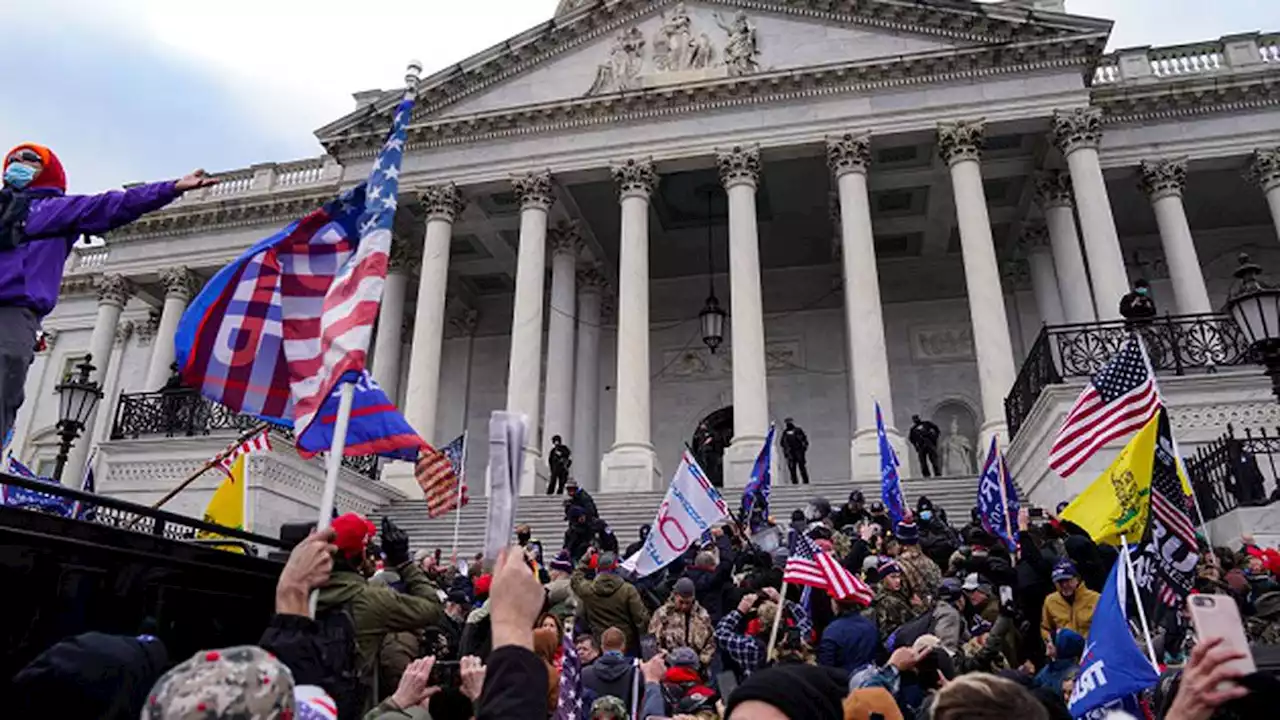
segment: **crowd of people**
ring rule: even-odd
[[[295,547],[279,579],[274,617],[258,645],[204,651],[170,668],[161,640],[88,634],[58,642],[14,678],[16,695],[32,705],[14,717],[34,716],[58,697],[61,718],[362,718],[366,720],[499,718],[625,720],[655,718],[757,720],[780,718],[1065,718],[1098,599],[1117,554],[1068,522],[1019,514],[1015,553],[973,519],[958,529],[924,496],[898,524],[856,490],[837,508],[818,498],[790,519],[791,541],[766,550],[733,522],[711,530],[674,563],[647,577],[631,577],[621,563],[648,535],[623,551],[587,493],[570,485],[563,542],[553,551],[521,524],[514,543],[489,569],[480,561],[445,560],[439,550],[411,552],[408,535],[386,519],[380,529],[359,515],[345,514]],[[1154,647],[1168,667],[1159,685],[1141,699],[1148,717],[1166,720],[1257,716],[1279,697],[1268,672],[1243,677],[1224,662],[1234,657],[1214,639],[1202,643],[1176,614],[1155,628]],[[1259,647],[1280,645],[1280,552],[1258,548],[1247,536],[1238,548],[1214,547],[1198,569],[1197,592],[1228,596],[1240,607],[1249,639]],[[871,596],[838,596],[782,583],[789,550],[802,537],[873,588]],[[319,590],[314,616],[307,604],[312,589]]]

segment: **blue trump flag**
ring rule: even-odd
[[[1018,495],[1004,458],[998,447],[997,439],[993,436],[987,458],[979,478],[979,488],[977,502],[979,517],[984,529],[1004,541],[1011,553],[1016,552],[1017,546],[1016,526],[1019,509]],[[1003,484],[1004,492],[1000,492]]]
[[[1156,684],[1160,678],[1149,659],[1143,655],[1132,635],[1126,616],[1127,576],[1128,551],[1126,547],[1117,561],[1105,588],[1096,606],[1084,654],[1068,708],[1074,718],[1093,717],[1098,711],[1132,703],[1136,694]]]
[[[885,430],[880,405],[876,402],[876,418],[882,488],[882,500],[895,527],[902,521],[905,515],[905,503],[898,471],[899,461],[895,451],[889,443]]]
[[[771,422],[764,444],[757,457],[753,466],[748,484],[744,488],[742,500],[742,513],[750,531],[754,533],[766,524],[763,518],[768,517],[771,487],[772,450],[774,442],[776,426]]]

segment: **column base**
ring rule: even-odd
[[[857,431],[851,442],[851,458],[852,478],[856,481],[878,481],[881,477],[880,455],[877,431],[874,427]],[[907,452],[908,445],[904,436],[895,428],[886,428],[886,435],[900,462],[899,469],[899,477],[912,477],[912,455]]]
[[[764,443],[764,436],[745,436],[734,438],[725,450],[723,460],[723,471],[724,487],[745,487],[750,479],[752,470]],[[772,457],[771,476],[775,485],[784,480],[779,474],[782,464],[780,447],[776,447]]]
[[[599,490],[602,494],[652,491],[662,487],[661,471],[656,454],[651,446],[643,445],[616,445],[602,457],[599,484]]]
[[[381,481],[389,486],[394,488],[410,499],[417,500],[423,499],[423,493],[416,481],[413,464],[405,462],[393,462],[386,465],[383,469],[380,476]]]
[[[998,438],[997,442],[1002,453],[1007,452],[1009,441],[1009,435],[1006,421],[1002,418],[994,421],[984,422],[981,426],[979,432],[979,445],[974,451],[975,461],[980,470],[986,459],[993,435]]]

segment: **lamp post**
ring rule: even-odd
[[[1273,392],[1280,401],[1280,288],[1259,281],[1258,276],[1262,271],[1261,267],[1251,262],[1247,254],[1239,255],[1239,266],[1233,274],[1238,281],[1229,294],[1225,309],[1242,331],[1256,357],[1266,367],[1266,375],[1271,378]]]
[[[59,419],[57,425],[61,441],[54,471],[54,479],[60,483],[71,446],[87,423],[103,394],[98,383],[89,379],[95,368],[91,363],[92,355],[87,355],[75,367],[78,372],[68,377],[54,389],[60,396]]]
[[[707,244],[709,295],[703,308],[699,314],[703,342],[709,349],[713,355],[723,341],[723,331],[726,312],[721,306],[715,294],[713,266],[713,227],[712,202],[715,190],[710,188],[706,190],[707,200]]]

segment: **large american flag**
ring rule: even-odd
[[[846,569],[839,561],[820,549],[805,535],[793,529],[789,539],[790,551],[784,570],[784,582],[826,590],[830,595],[838,600],[852,599],[865,605],[870,605],[874,597],[872,589]]]
[[[1106,443],[1137,431],[1153,417],[1161,405],[1155,378],[1144,346],[1137,334],[1132,334],[1118,352],[1091,380],[1070,410],[1050,449],[1050,467],[1064,478],[1072,474]]]
[[[429,517],[434,518],[466,505],[469,501],[464,469],[466,438],[465,432],[439,450],[427,449],[417,464],[416,479],[426,498]]]
[[[558,701],[556,711],[552,716],[553,720],[580,720],[585,717],[590,708],[584,708],[582,676],[582,666],[573,641],[573,633],[564,633],[563,648]]]

